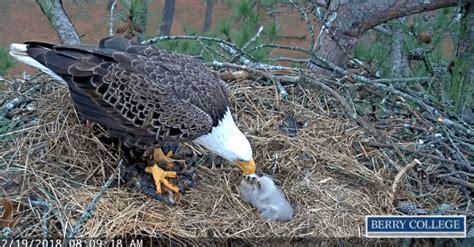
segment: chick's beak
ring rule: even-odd
[[[249,161],[235,161],[236,165],[240,168],[243,174],[248,175],[255,173],[256,169],[256,165],[254,160],[253,159]]]

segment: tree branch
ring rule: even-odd
[[[81,43],[79,36],[66,12],[63,7],[62,0],[36,0],[42,11],[47,17],[50,23],[59,36],[61,43],[71,45],[76,45]]]
[[[87,222],[92,216],[96,209],[97,205],[97,204],[107,190],[109,188],[116,177],[122,166],[123,161],[121,159],[118,163],[116,171],[109,178],[106,182],[96,194],[92,201],[88,204],[80,218],[78,222],[73,226],[73,230],[69,233],[66,240],[68,240],[75,239],[77,234],[78,234],[83,224]],[[67,247],[67,243],[66,246]]]
[[[318,53],[319,56],[333,63],[342,68],[346,67],[353,48],[355,44],[366,31],[390,20],[418,13],[456,5],[461,0],[432,0],[428,1],[422,0],[395,0],[373,1],[347,0],[330,0],[324,23],[322,26],[318,40],[312,49],[314,53]],[[315,58],[308,65],[309,69],[313,70],[318,73],[327,73],[326,68],[322,67]]]
[[[113,36],[114,35],[114,31],[113,27],[114,23],[114,12],[117,4],[116,0],[114,0],[112,4],[111,5],[109,12],[109,29],[108,34],[109,36]]]
[[[263,30],[264,30],[263,26],[260,26],[260,27],[255,35],[247,42],[242,46],[241,50],[244,51],[253,43],[260,37]],[[230,61],[231,63],[236,61],[242,54],[236,53],[231,57]]]

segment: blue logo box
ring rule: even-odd
[[[466,215],[456,216],[446,216],[442,215],[436,216],[425,215],[415,216],[400,216],[378,215],[366,216],[366,237],[371,238],[401,238],[405,237],[410,238],[439,238],[443,237],[450,238],[466,238]]]

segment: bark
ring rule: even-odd
[[[392,65],[393,65],[392,70],[392,77],[408,77],[408,62],[404,53],[403,45],[404,35],[403,31],[402,26],[405,21],[405,18],[401,18],[400,23],[396,23],[391,25],[392,35],[391,57]]]
[[[57,33],[61,42],[61,43],[70,45],[75,44],[80,44],[81,42],[78,34],[74,27],[74,26],[63,7],[62,0],[35,0],[40,7],[42,11],[47,17],[50,23],[54,29]]]
[[[159,31],[159,35],[162,36],[166,36],[170,35],[173,20],[175,8],[175,0],[165,0],[164,8]]]
[[[454,64],[454,68],[453,73],[458,73],[453,75],[453,83],[459,85],[457,90],[459,93],[456,98],[457,109],[463,116],[467,122],[474,122],[474,117],[473,113],[474,103],[473,97],[474,89],[474,43],[474,4],[471,3],[464,6],[466,13],[461,21],[460,40],[457,54],[458,56]]]
[[[378,25],[390,20],[422,12],[429,11],[458,4],[458,0],[355,0],[331,0],[329,4],[324,23],[320,36],[313,48],[314,53],[344,69],[349,61],[349,57],[355,44],[364,32]],[[312,58],[308,66],[311,70],[321,73],[328,73],[328,71],[318,62],[316,58]]]
[[[206,0],[206,4],[204,20],[203,25],[202,32],[204,33],[209,32],[211,27],[213,14],[214,8],[214,0]]]

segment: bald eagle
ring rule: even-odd
[[[61,45],[38,42],[26,42],[22,44],[10,44],[10,55],[22,63],[38,68],[52,77],[67,84],[76,109],[81,117],[106,127],[110,136],[119,140],[125,146],[153,156],[156,164],[146,167],[145,171],[151,174],[155,184],[157,193],[162,193],[161,184],[177,194],[179,188],[167,180],[177,176],[176,172],[166,171],[157,166],[159,162],[171,162],[172,153],[164,154],[160,147],[166,143],[193,142],[201,145],[218,155],[236,164],[244,174],[253,174],[256,170],[249,141],[237,127],[231,113],[226,85],[197,58],[170,52],[148,45],[141,45],[124,38],[109,37],[101,40],[97,46],[81,45]]]

